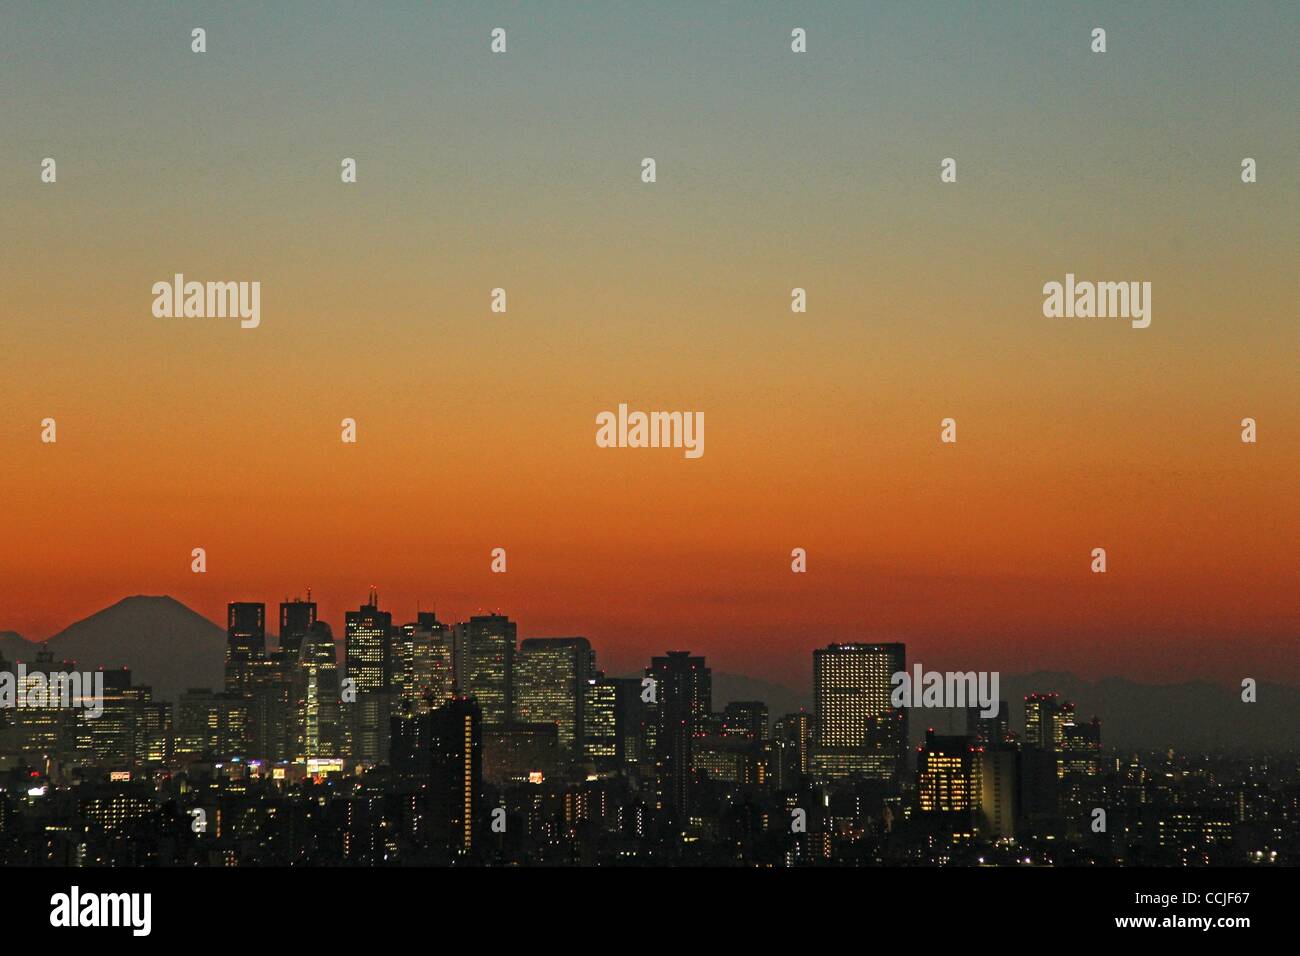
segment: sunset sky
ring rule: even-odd
[[[7,5],[0,19],[0,627],[39,640],[129,594],[168,594],[220,622],[227,600],[279,601],[311,588],[336,633],[373,583],[399,622],[428,607],[447,620],[496,609],[519,621],[521,636],[586,634],[607,672],[628,672],[671,646],[707,654],[713,667],[806,688],[813,647],[837,640],[903,640],[924,665],[1159,680],[1300,681],[1300,425],[1298,25],[1293,4],[1051,4],[926,4],[628,3],[464,4],[455,17],[422,4],[277,3],[205,9],[186,3]],[[235,319],[153,318],[151,286],[180,272],[189,279],[261,281],[261,328],[243,331]],[[706,453],[597,448],[595,415],[618,407],[705,412]],[[1070,271],[1081,279],[1152,282],[1152,323],[1043,317],[1041,287]],[[489,54],[489,30],[507,29],[508,54]],[[940,419],[957,419],[958,444],[939,443]],[[1089,573],[1092,548],[1108,549],[1108,574]],[[792,287],[808,289],[808,314],[790,313]],[[939,161],[957,158],[958,183],[940,184]],[[1108,29],[1108,53],[1089,52],[1092,27]],[[358,183],[340,183],[341,158],[357,158]],[[492,548],[508,550],[508,574],[489,572]],[[808,549],[808,574],[790,573],[793,547]],[[493,287],[508,290],[508,314],[488,310]],[[340,442],[342,418],[358,420],[359,443]],[[1239,441],[1245,416],[1259,421],[1258,444]],[[57,419],[58,444],[41,444],[40,421]],[[192,548],[207,549],[208,573],[190,573]],[[790,53],[794,26],[808,30],[808,53]],[[189,51],[194,26],[208,30],[208,53]],[[641,158],[657,159],[658,182],[640,182]],[[1258,183],[1240,182],[1245,156],[1258,160]],[[58,183],[40,183],[45,156],[57,159]]]

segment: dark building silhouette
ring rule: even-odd
[[[317,604],[310,600],[310,589],[307,600],[296,599],[292,601],[284,601],[280,605],[279,646],[280,650],[294,657],[298,655],[303,641],[317,620]]]
[[[683,817],[690,811],[693,775],[692,745],[697,729],[703,725],[712,711],[712,688],[711,673],[702,656],[691,656],[689,651],[669,651],[666,656],[654,657],[645,675],[654,681],[655,701],[653,705],[654,751],[658,804],[661,809],[672,807]]]
[[[228,607],[227,650],[226,662],[234,660],[247,660],[263,655],[266,649],[265,630],[265,604],[252,602],[230,602]]]
[[[482,727],[481,710],[472,698],[458,697],[429,712],[392,718],[392,765],[394,773],[422,788],[417,792],[425,810],[429,815],[431,842],[454,859],[474,855],[482,828]]]

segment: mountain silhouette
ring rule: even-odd
[[[11,664],[20,661],[31,661],[39,649],[39,645],[24,638],[16,632],[10,631],[0,631],[0,657]]]
[[[193,687],[222,688],[224,678],[225,630],[169,596],[135,596],[124,599],[68,627],[45,642],[56,660],[74,660],[81,669],[129,667],[134,683],[151,685],[155,698],[176,702],[183,691]]]

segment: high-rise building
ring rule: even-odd
[[[1017,763],[1020,755],[1015,749],[1004,747],[994,747],[977,751],[979,791],[978,796],[980,829],[989,840],[1015,837],[1018,812],[1017,799]]]
[[[582,637],[530,638],[522,641],[515,659],[513,673],[512,720],[521,723],[554,723],[557,727],[559,746],[562,752],[576,757],[584,734],[585,693],[594,670],[594,654],[588,640]]]
[[[345,616],[345,638],[346,676],[355,682],[354,686],[359,694],[389,690],[389,672],[392,623],[390,612],[379,611],[377,593],[372,589],[367,603],[355,611],[348,611]]]
[[[150,687],[133,685],[130,672],[126,667],[103,670],[104,686],[101,700],[102,710],[98,716],[92,716],[91,711],[83,709],[77,711],[77,748],[85,759],[97,766],[112,769],[129,769],[137,759],[137,736],[142,710],[152,707],[152,696]]]
[[[1006,701],[999,701],[997,715],[984,717],[981,706],[969,706],[966,711],[966,733],[974,746],[987,750],[1014,747],[1015,738],[1010,729],[1009,720],[1009,709]]]
[[[481,710],[473,699],[457,697],[439,708],[423,713],[393,717],[392,722],[392,766],[395,774],[423,785],[421,793],[432,822],[433,840],[453,858],[470,856],[476,848],[482,824],[481,811],[483,770]]]
[[[1059,771],[1062,776],[1077,775],[1095,777],[1100,773],[1101,763],[1101,724],[1099,718],[1093,717],[1091,721],[1084,723],[1075,723],[1072,707],[1067,721],[1062,728],[1062,751],[1059,761]]]
[[[341,755],[341,720],[339,679],[335,646],[331,629],[325,621],[315,621],[300,644],[295,677],[295,758],[306,760],[335,758]]]
[[[475,698],[481,708],[483,723],[493,725],[508,723],[512,712],[513,672],[516,649],[516,624],[506,616],[491,614],[471,617],[468,622],[456,625],[455,641],[457,683],[462,692]]]
[[[287,601],[280,603],[279,649],[294,658],[298,656],[303,641],[310,632],[317,619],[317,604],[310,599],[310,588],[307,601],[296,598],[292,601]]]
[[[1025,697],[1025,720],[1026,728],[1024,742],[1025,746],[1047,751],[1057,751],[1061,749],[1064,734],[1063,729],[1067,719],[1072,717],[1074,705],[1067,703],[1063,705],[1057,693],[1033,693]]]
[[[419,612],[416,621],[405,624],[393,634],[392,683],[395,697],[406,711],[427,710],[441,706],[455,694],[452,628],[440,622],[432,612]]]
[[[645,675],[653,680],[655,702],[651,708],[654,725],[654,753],[657,787],[656,798],[659,809],[671,807],[683,816],[691,809],[693,774],[693,739],[697,730],[712,712],[712,687],[711,672],[702,656],[691,656],[690,651],[669,651],[666,656],[654,657]]]
[[[599,672],[587,682],[584,705],[583,736],[583,758],[601,770],[611,770],[636,764],[641,758],[642,725],[646,711],[641,699],[642,685],[639,679],[608,677]]]
[[[247,660],[263,655],[266,649],[265,632],[265,604],[252,602],[230,602],[228,607],[227,649],[226,660]]]
[[[343,700],[347,727],[348,755],[365,763],[380,764],[387,761],[392,712],[391,675],[393,667],[391,613],[378,610],[378,594],[372,588],[367,604],[345,615],[345,656],[346,678],[350,683],[344,690]]]
[[[938,735],[929,729],[924,745],[917,754],[917,806],[920,813],[950,832],[968,835],[972,833],[975,812],[981,800],[977,764],[978,754],[965,736]]]
[[[277,651],[236,665],[242,674],[239,690],[248,701],[248,757],[274,762],[283,762],[290,758],[295,738],[295,697],[293,689],[294,663],[286,652]]]
[[[207,688],[185,690],[178,702],[175,721],[176,733],[176,749],[215,760],[223,760],[248,753],[249,700],[238,694],[215,693]]]
[[[15,708],[0,708],[0,722],[14,724],[14,749],[36,759],[50,757],[62,760],[71,757],[76,749],[77,709],[62,705],[63,685],[76,671],[76,662],[68,660],[56,662],[51,651],[42,645],[31,666],[19,665],[11,670],[8,664],[0,665],[0,670],[13,674],[17,692],[20,698],[28,702],[26,706]],[[33,691],[37,691],[36,699],[46,696],[46,706],[32,706]],[[83,688],[82,693],[93,696],[93,689]]]
[[[773,724],[771,740],[764,744],[763,750],[767,758],[767,781],[775,790],[792,790],[803,786],[811,775],[812,767],[812,752],[815,735],[815,721],[813,715],[803,711],[782,716]]]
[[[817,732],[814,759],[814,774],[827,780],[859,775],[876,779],[900,781],[906,758],[907,734],[907,708],[894,708],[891,703],[892,675],[905,669],[905,646],[901,643],[867,644],[834,644],[814,651],[814,688]]]
[[[766,704],[760,701],[734,701],[727,704],[722,713],[722,732],[724,736],[738,736],[759,742],[766,741],[768,737],[768,709]]]

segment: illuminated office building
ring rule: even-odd
[[[642,728],[645,708],[641,700],[642,683],[637,678],[612,678],[598,672],[587,681],[584,705],[583,740],[583,758],[600,770],[611,770],[636,764],[641,758]]]
[[[406,712],[431,709],[440,706],[455,694],[452,628],[438,621],[433,612],[420,612],[415,622],[407,623],[394,632],[392,654],[392,687],[395,698]]]
[[[1073,718],[1073,704],[1061,702],[1058,693],[1034,693],[1025,697],[1025,746],[1047,751],[1059,751],[1062,747],[1065,723]]]
[[[302,640],[298,657],[295,685],[296,731],[294,756],[305,760],[333,758],[341,754],[341,729],[340,688],[335,646],[331,629],[326,622],[316,621]]]
[[[504,615],[471,616],[470,621],[455,625],[456,672],[457,684],[462,692],[475,698],[481,708],[483,723],[495,725],[508,723],[512,712],[513,674],[516,651],[516,625]]]
[[[377,594],[372,588],[368,603],[345,615],[345,635],[346,677],[354,681],[358,694],[389,690],[389,657],[392,626],[390,613],[379,611]]]
[[[594,667],[594,654],[586,637],[530,638],[521,643],[513,665],[514,689],[512,695],[512,720],[521,723],[554,723],[557,728],[559,746],[562,752],[576,757],[583,737],[586,692]]]
[[[814,687],[817,733],[813,757],[815,775],[828,780],[858,775],[876,779],[899,780],[906,758],[907,730],[907,709],[891,707],[892,674],[905,670],[905,646],[901,643],[873,644],[835,644],[814,651]]]

